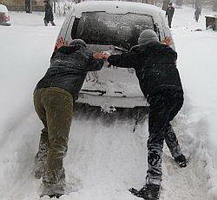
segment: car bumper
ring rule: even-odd
[[[88,104],[92,106],[109,107],[129,108],[140,107],[144,107],[148,106],[147,100],[142,96],[122,97],[124,96],[104,96],[92,95],[88,94],[80,93],[77,102],[80,103],[84,103]]]

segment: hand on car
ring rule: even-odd
[[[97,59],[100,59],[107,60],[110,55],[106,52],[97,52],[93,54],[93,57]]]
[[[57,50],[58,49],[63,46],[67,45],[67,44],[62,37],[60,37],[57,39],[56,46]]]
[[[161,43],[169,46],[173,43],[171,42],[173,42],[171,37],[165,37],[165,39],[161,41]]]

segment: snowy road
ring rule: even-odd
[[[56,19],[57,27],[44,27],[42,23],[43,14],[35,13],[31,15],[23,13],[11,13],[14,24],[10,27],[0,27],[1,61],[0,85],[1,89],[0,108],[1,112],[0,119],[0,181],[0,200],[13,200],[17,199],[28,200],[39,200],[40,188],[40,180],[35,180],[32,173],[34,154],[36,153],[41,125],[33,109],[32,94],[36,83],[46,70],[55,41],[63,19]],[[130,187],[141,188],[145,182],[147,166],[146,158],[147,154],[146,143],[148,134],[147,129],[147,118],[146,114],[133,133],[135,120],[130,117],[128,112],[124,113],[119,112],[112,116],[100,116],[98,110],[91,110],[87,116],[84,110],[81,114],[76,111],[71,130],[68,153],[64,163],[66,169],[68,186],[74,189],[69,195],[62,196],[60,200],[140,200],[127,192]],[[216,178],[217,175],[213,155],[209,153],[211,147],[208,134],[210,129],[214,129],[210,125],[210,109],[216,117],[214,104],[206,105],[204,96],[200,96],[201,89],[209,94],[205,87],[194,90],[201,85],[201,81],[205,81],[204,72],[198,63],[203,61],[194,54],[203,55],[206,59],[215,54],[211,51],[201,53],[200,45],[194,41],[202,40],[210,45],[211,50],[216,46],[217,34],[204,30],[205,24],[204,20],[196,24],[192,18],[193,9],[188,8],[176,11],[172,31],[179,56],[178,63],[186,92],[185,104],[181,111],[173,122],[174,127],[184,152],[189,158],[189,166],[183,170],[177,167],[171,157],[166,146],[164,150],[162,194],[160,200],[217,200]],[[212,73],[217,72],[212,68],[210,76],[212,85],[216,83]],[[197,78],[189,75],[193,70],[197,73]],[[203,32],[193,32],[197,28],[202,28]],[[211,66],[214,59],[206,65]],[[44,197],[40,199],[46,200],[50,198]],[[189,23],[185,24],[188,18]],[[200,83],[196,82],[199,78]]]

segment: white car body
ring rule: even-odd
[[[97,35],[95,39],[94,34],[99,34],[99,38],[105,35],[106,41],[115,38],[114,42],[119,42],[117,38],[122,35],[128,39],[133,38],[134,44],[123,40],[122,42],[129,46],[124,49],[129,50],[131,46],[135,45],[140,32],[141,32],[146,28],[153,28],[157,33],[161,41],[167,36],[172,37],[165,18],[165,12],[153,5],[141,3],[116,1],[89,1],[76,4],[71,12],[67,16],[63,24],[57,40],[57,43],[62,40],[68,44],[74,39],[77,38],[83,39],[93,51],[105,51],[113,54],[122,53],[115,46],[104,41],[97,41]],[[85,81],[79,96],[78,102],[85,103],[95,106],[102,106],[126,107],[131,108],[139,106],[146,106],[147,103],[140,89],[138,80],[133,69],[127,69],[112,67],[108,67],[108,63],[106,61],[103,68],[101,71],[89,72]],[[115,35],[110,35],[108,34],[114,30]],[[137,38],[134,38],[134,32],[131,31],[136,31]],[[101,30],[105,25],[106,31]],[[143,21],[147,20],[148,26]],[[127,25],[131,22],[131,26]],[[92,37],[95,41],[91,40]],[[99,29],[95,28],[99,26]]]
[[[10,17],[8,13],[8,10],[6,6],[2,4],[0,4],[0,25],[10,26],[11,24]]]

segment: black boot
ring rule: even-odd
[[[54,26],[56,26],[56,24],[52,21],[51,20],[51,25]]]
[[[187,165],[187,161],[184,155],[182,153],[181,155],[175,158],[174,159],[177,164],[181,167],[186,167]]]
[[[142,198],[146,200],[158,200],[160,195],[160,186],[158,185],[148,184],[147,183],[144,187],[139,190],[137,190],[133,188],[132,187],[129,191],[136,196]]]

